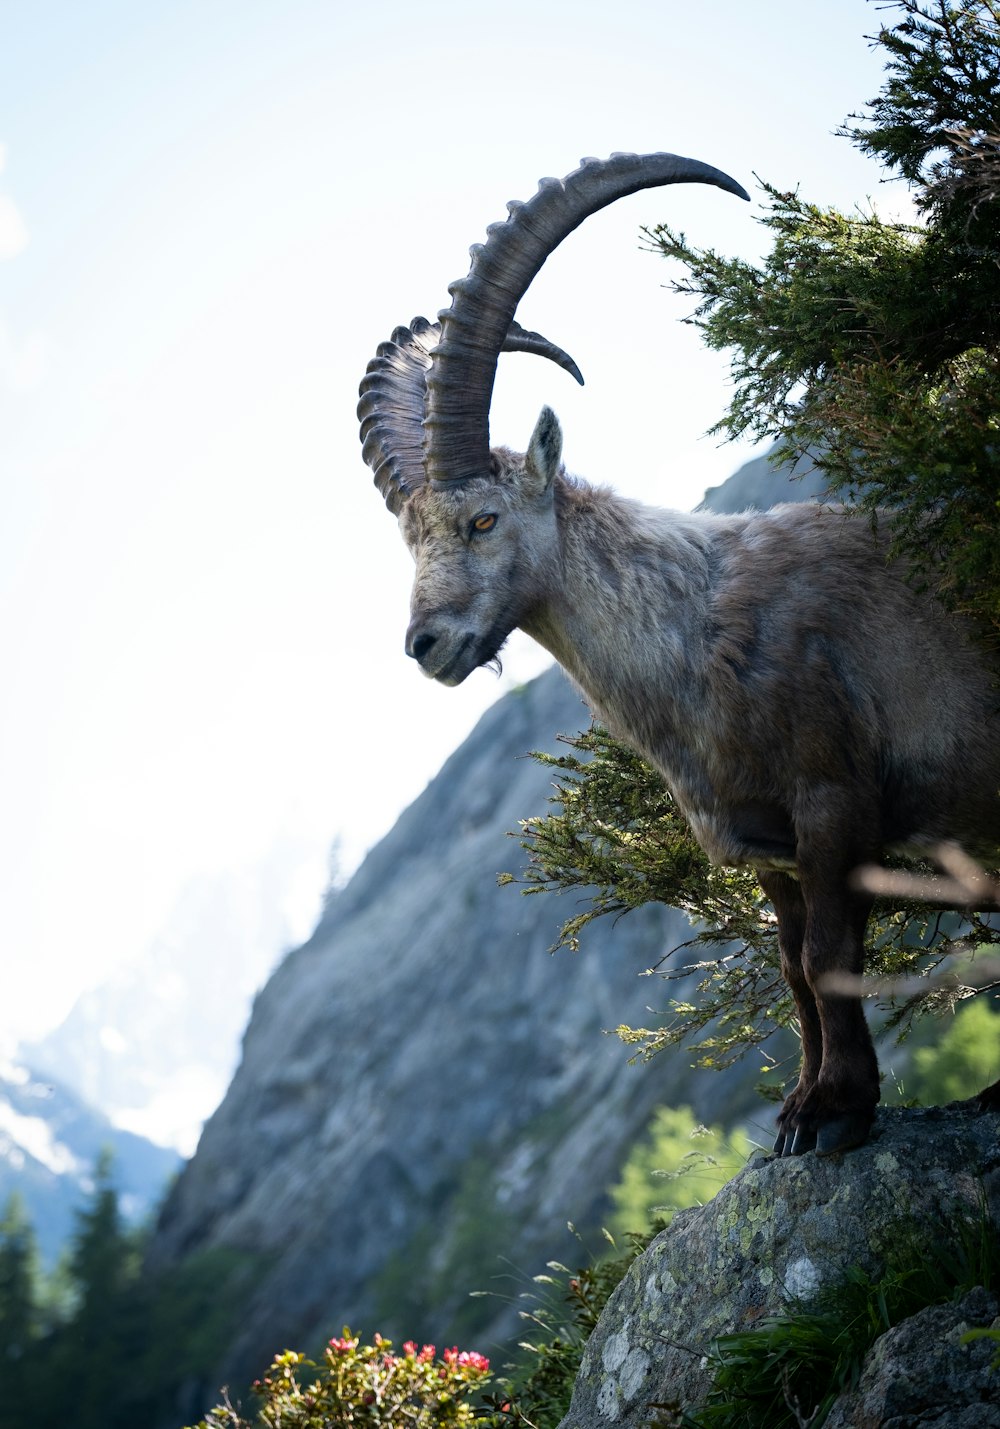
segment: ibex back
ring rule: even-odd
[[[517,305],[547,255],[587,215],[637,188],[674,182],[707,182],[747,197],[728,176],[695,161],[660,154],[587,161],[563,181],[548,180],[474,251],[470,276],[450,288],[454,302],[434,326],[419,318],[380,348],[364,379],[359,413],[365,455],[417,565],[405,648],[429,676],[451,686],[494,659],[511,630],[521,628],[549,650],[579,686],[598,718],[658,769],[712,861],[753,866],[777,914],[783,971],[795,1000],[803,1040],[801,1074],[778,1116],[777,1152],[841,1152],[866,1140],[880,1091],[876,1058],[859,1000],[827,988],[828,974],[861,974],[871,897],[853,886],[851,872],[896,847],[923,849],[948,838],[977,853],[1000,845],[1000,749],[996,671],[968,628],[887,561],[868,521],[841,510],[799,504],[735,516],[685,515],[646,507],[567,477],[561,466],[561,431],[552,411],[543,409],[524,455],[489,447],[488,414],[498,353],[512,348],[537,352],[580,376],[565,352],[513,322]]]

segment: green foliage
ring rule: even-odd
[[[962,1002],[949,1026],[932,1047],[916,1047],[912,1059],[912,1088],[918,1100],[925,1105],[937,1105],[968,1098],[1000,1078],[1000,1016],[995,1009],[996,999],[983,996]]]
[[[669,982],[697,976],[699,997],[671,1000],[661,1025],[650,1028],[618,1027],[618,1034],[644,1058],[684,1042],[700,1066],[717,1069],[731,1064],[751,1048],[759,1048],[780,1029],[795,1028],[794,1007],[780,973],[776,923],[750,870],[713,867],[697,844],[656,772],[597,725],[564,742],[573,753],[534,756],[556,773],[550,812],[521,823],[521,839],[530,861],[520,880],[525,893],[575,890],[585,905],[564,923],[558,945],[577,949],[581,933],[596,917],[620,915],[654,901],[681,908],[697,924],[690,942],[666,956],[653,968]],[[973,989],[962,981],[959,954],[1000,941],[1000,932],[975,915],[963,926],[918,902],[877,908],[869,926],[867,966],[873,977],[896,980],[933,973],[945,958],[955,976],[947,986],[921,981],[884,994],[879,1005],[887,1025],[903,1037],[916,1016],[950,1009]],[[518,882],[508,873],[500,881]]]
[[[438,1360],[434,1346],[405,1342],[399,1355],[392,1353],[392,1342],[376,1334],[372,1343],[364,1345],[345,1327],[343,1337],[330,1340],[320,1364],[292,1350],[276,1356],[267,1374],[252,1387],[261,1404],[253,1420],[246,1419],[226,1400],[210,1412],[195,1429],[252,1429],[253,1424],[268,1429],[345,1429],[349,1426],[409,1426],[413,1429],[459,1428],[478,1422],[471,1400],[489,1381],[489,1361],[477,1353],[446,1349]]]
[[[730,350],[735,392],[717,431],[780,439],[782,457],[811,453],[832,484],[889,525],[895,549],[948,597],[1000,625],[1000,581],[998,428],[1000,408],[1000,8],[994,3],[902,2],[903,20],[877,36],[889,58],[886,83],[863,120],[841,131],[912,185],[920,224],[887,223],[873,213],[841,214],[764,183],[769,209],[762,221],[773,243],[760,266],[690,247],[683,236],[663,225],[647,233],[654,246],[689,269],[674,289],[697,297],[692,320],[712,348]]]
[[[748,904],[762,904],[756,880],[748,870],[715,869],[696,842],[660,777],[638,756],[596,725],[588,733],[562,741],[578,753],[562,755],[534,754],[538,762],[556,771],[557,804],[562,808],[562,817],[531,818],[520,825],[533,859],[525,877],[526,892],[535,893],[561,886],[594,889],[590,904],[565,923],[559,943],[577,951],[580,931],[597,916],[622,913],[656,898],[658,890],[668,886],[674,891],[674,906],[730,931],[718,937],[722,941],[751,935],[760,919],[747,915]]]
[[[733,399],[717,430],[779,439],[783,460],[810,453],[832,486],[888,525],[893,549],[942,592],[996,622],[1000,618],[1000,557],[996,545],[1000,362],[1000,332],[955,322],[974,308],[973,291],[995,311],[1000,292],[1000,243],[994,242],[975,263],[944,243],[932,242],[925,229],[884,222],[873,214],[843,215],[764,185],[771,211],[762,219],[775,241],[761,268],[690,248],[681,236],[662,226],[649,235],[667,256],[684,260],[691,278],[674,284],[676,290],[700,295],[693,318],[711,347],[732,349]]]
[[[138,1344],[137,1327],[131,1315],[129,1289],[138,1279],[139,1259],[136,1239],[125,1232],[120,1215],[111,1154],[105,1150],[98,1159],[91,1202],[76,1214],[76,1228],[71,1241],[69,1269],[75,1292],[75,1305],[71,1321],[73,1334],[56,1334],[51,1341],[50,1367],[55,1373],[48,1392],[55,1394],[55,1379],[62,1383],[62,1400],[82,1425],[117,1422],[108,1412],[108,1384],[112,1382],[124,1346],[131,1350]]]
[[[858,1268],[821,1293],[812,1304],[795,1306],[742,1333],[719,1338],[712,1349],[714,1384],[702,1407],[683,1416],[684,1429],[794,1429],[803,1424],[820,1429],[836,1396],[856,1385],[865,1356],[879,1335],[926,1307],[958,1299],[975,1286],[995,1287],[1000,1281],[1000,1244],[985,1209],[978,1218],[934,1225],[931,1235],[918,1225],[904,1226],[889,1253],[883,1273],[873,1280]]]
[[[673,1211],[705,1203],[746,1164],[754,1146],[740,1129],[728,1134],[719,1126],[708,1127],[698,1124],[689,1108],[658,1108],[644,1137],[634,1147],[611,1194],[615,1212],[611,1228],[620,1232],[650,1226],[659,1218],[668,1217]]]
[[[548,1273],[535,1276],[530,1308],[520,1311],[532,1338],[521,1341],[517,1363],[505,1365],[506,1375],[497,1378],[482,1355],[448,1348],[437,1360],[434,1346],[407,1341],[397,1356],[390,1340],[375,1334],[372,1344],[363,1344],[345,1328],[342,1338],[331,1339],[320,1364],[292,1350],[277,1356],[266,1375],[252,1385],[258,1407],[249,1413],[226,1397],[193,1429],[337,1429],[341,1426],[411,1425],[423,1429],[474,1424],[499,1429],[555,1429],[567,1411],[583,1350],[612,1291],[655,1231],[625,1238],[628,1249],[594,1260],[573,1275],[565,1266],[551,1261]],[[481,1394],[492,1379],[496,1387],[487,1395]],[[614,1239],[605,1231],[609,1246],[618,1251]]]
[[[699,1004],[673,1003],[668,1024],[655,1030],[618,1028],[621,1037],[640,1046],[645,1056],[697,1033],[701,1038],[693,1048],[706,1065],[725,1066],[776,1026],[790,1023],[792,1006],[780,974],[776,924],[768,914],[756,879],[748,870],[714,868],[696,842],[659,776],[637,756],[596,725],[588,732],[562,741],[575,752],[561,756],[534,755],[557,774],[551,813],[521,822],[522,843],[530,858],[522,879],[526,894],[573,889],[585,895],[585,905],[564,923],[558,945],[578,949],[581,931],[594,919],[610,914],[616,916],[656,900],[674,905],[705,924],[688,946],[710,954],[665,970],[667,978],[686,977],[694,970],[702,977]],[[722,943],[742,944],[742,951],[721,957],[709,953]],[[767,1008],[773,1021],[767,1028],[749,1025]],[[515,882],[509,873],[501,881]]]
[[[1000,93],[1000,8],[989,0],[955,5],[936,0],[935,4],[902,3],[904,17],[896,26],[882,28],[877,40],[887,55],[886,78],[879,94],[868,103],[868,115],[853,115],[854,123],[841,130],[863,151],[876,158],[917,188],[919,207],[938,213],[943,221],[956,222],[963,233],[971,221],[992,219],[982,208],[997,192],[1000,162],[996,149],[998,100]]]
[[[528,1323],[530,1337],[519,1342],[521,1357],[516,1364],[505,1366],[509,1374],[499,1380],[499,1389],[486,1399],[492,1411],[483,1422],[491,1429],[556,1429],[568,1410],[583,1351],[608,1300],[634,1260],[664,1224],[660,1221],[644,1234],[626,1234],[619,1246],[608,1230],[603,1233],[612,1252],[590,1260],[586,1266],[572,1273],[559,1262],[549,1262],[549,1273],[533,1277],[540,1291],[532,1295],[533,1307],[520,1313]]]

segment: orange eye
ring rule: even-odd
[[[490,530],[495,524],[497,518],[495,514],[483,514],[473,520],[473,529],[478,532],[485,532]]]

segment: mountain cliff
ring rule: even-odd
[[[310,941],[288,957],[256,1001],[236,1077],[163,1210],[150,1257],[159,1266],[217,1246],[244,1251],[262,1266],[235,1338],[218,1369],[218,1383],[257,1373],[276,1345],[311,1345],[344,1325],[439,1342],[474,1332],[487,1345],[516,1329],[515,1298],[547,1259],[571,1253],[565,1222],[594,1231],[606,1209],[605,1192],[658,1102],[691,1103],[708,1120],[753,1080],[740,1073],[696,1077],[681,1055],[639,1067],[606,1028],[648,1020],[648,1006],[666,1004],[666,988],[639,975],[690,934],[684,916],[663,907],[647,908],[616,925],[595,926],[580,955],[548,953],[565,910],[558,899],[523,897],[496,884],[497,871],[519,866],[521,849],[506,833],[547,806],[550,775],[524,753],[586,725],[588,715],[560,672],[554,669],[495,706],[328,907]],[[494,1289],[498,1296],[469,1300],[469,1291]],[[510,1266],[523,1267],[524,1281],[512,1283]]]
[[[552,794],[549,771],[524,755],[532,749],[553,750],[557,734],[586,728],[590,717],[561,672],[554,670],[497,703],[326,909],[310,941],[287,957],[256,1001],[234,1081],[163,1209],[149,1257],[154,1269],[220,1247],[254,1261],[254,1289],[206,1391],[253,1377],[281,1345],[312,1347],[347,1323],[362,1331],[440,1342],[472,1336],[484,1351],[517,1331],[517,1298],[548,1259],[577,1255],[565,1223],[595,1234],[607,1210],[606,1193],[657,1104],[690,1104],[702,1120],[760,1117],[765,1139],[771,1112],[756,1102],[747,1069],[695,1075],[683,1051],[663,1055],[649,1066],[630,1064],[628,1051],[606,1031],[622,1023],[642,1024],[690,989],[641,975],[691,934],[683,915],[658,905],[589,929],[581,954],[548,953],[571,904],[497,887],[497,872],[521,867],[524,854],[508,834],[524,818],[543,813]],[[780,478],[759,468],[733,499],[742,507],[780,493]],[[724,510],[726,487],[711,494],[713,507]]]

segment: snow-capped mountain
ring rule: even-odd
[[[113,1153],[113,1178],[119,1190],[121,1211],[129,1221],[140,1221],[152,1214],[181,1162],[178,1154],[116,1127],[68,1089],[17,1061],[0,1061],[0,1209],[15,1190],[21,1196],[36,1232],[43,1260],[51,1265],[73,1229],[75,1209],[85,1204],[93,1188],[92,1174],[99,1154],[106,1148]]]

